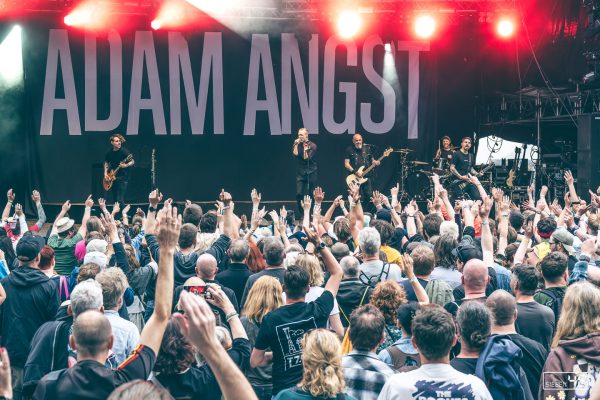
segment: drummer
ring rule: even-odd
[[[440,160],[444,160],[447,167],[452,161],[452,157],[455,149],[452,145],[451,140],[449,136],[444,136],[441,141],[443,146],[437,150],[435,157],[436,161]]]

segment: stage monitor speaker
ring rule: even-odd
[[[589,189],[595,192],[597,187],[600,186],[600,157],[594,156],[594,152],[597,153],[600,146],[600,114],[578,115],[577,152],[577,172],[576,176],[577,182],[576,188],[578,193],[586,199]]]
[[[130,176],[125,198],[125,203],[147,203],[148,195],[152,189],[151,180],[151,173],[150,168],[138,167],[133,167],[130,172]],[[92,194],[94,199],[96,199],[107,196],[102,187],[103,173],[103,164],[92,164]],[[112,195],[109,194],[106,200],[111,203],[113,200]]]

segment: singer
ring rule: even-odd
[[[315,159],[315,154],[317,150],[317,145],[308,139],[308,130],[305,128],[300,128],[298,132],[298,137],[294,142],[292,152],[297,161],[296,184],[296,198],[300,217],[303,213],[302,200],[305,195],[310,195],[317,185],[317,163]]]

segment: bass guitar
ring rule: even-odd
[[[523,150],[520,148],[515,148],[515,156],[514,163],[506,179],[505,184],[507,188],[512,190],[515,185],[514,184],[518,176],[520,167],[519,166],[521,162],[521,153],[525,154],[524,153],[527,145],[523,144]]]
[[[368,180],[365,176],[372,170],[376,167],[374,163],[372,165],[366,168],[362,165],[356,172],[361,173],[361,177],[360,177],[354,173],[346,177],[346,182],[349,188],[354,185],[361,185]],[[393,148],[390,147],[383,152],[383,155],[376,161],[380,161],[389,156],[393,152]]]
[[[109,171],[106,175],[103,180],[103,187],[105,191],[109,191],[111,188],[113,184],[116,179],[116,176],[121,167],[119,166],[113,170]],[[132,161],[133,159],[133,155],[129,154],[121,163],[127,163]]]

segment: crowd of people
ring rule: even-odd
[[[237,215],[231,194],[221,191],[214,209],[206,210],[188,201],[179,205],[156,190],[149,193],[147,211],[114,205],[110,211],[104,200],[88,198],[80,225],[69,216],[70,202],[66,202],[48,230],[40,193],[32,192],[39,220],[30,227],[14,192],[9,189],[0,227],[0,398],[13,399],[333,399],[541,399],[545,400],[600,399],[600,240],[600,196],[592,192],[579,197],[571,173],[565,173],[568,190],[563,199],[549,199],[547,187],[529,191],[529,200],[516,206],[499,188],[487,193],[476,177],[470,177],[482,200],[458,200],[452,205],[447,192],[434,175],[434,195],[421,210],[415,201],[400,205],[397,185],[387,194],[372,192],[373,213],[363,211],[360,186],[352,184],[347,195],[328,199],[321,187],[302,199],[298,221],[293,211],[261,209],[261,194],[252,189],[252,215]]]

